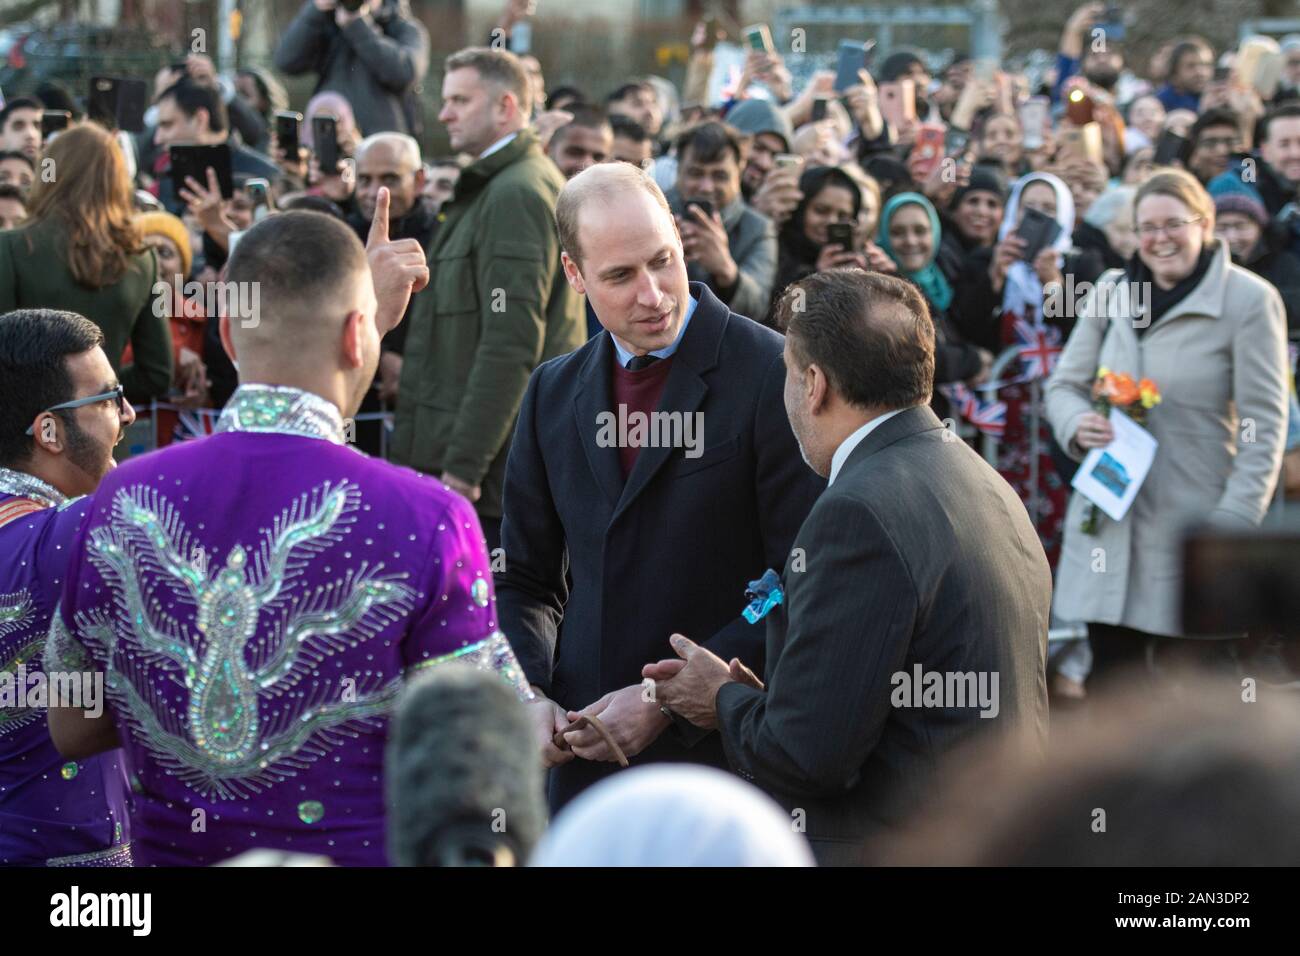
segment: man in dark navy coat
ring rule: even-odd
[[[496,576],[499,620],[539,698],[534,713],[555,808],[617,767],[614,753],[594,728],[565,730],[580,715],[595,715],[632,762],[686,761],[726,766],[719,738],[676,717],[653,698],[653,682],[642,684],[641,667],[670,654],[669,635],[693,633],[719,657],[762,663],[763,628],[743,620],[747,583],[784,566],[793,538],[825,483],[803,462],[783,406],[782,336],[732,312],[701,284],[688,282],[680,237],[663,195],[648,175],[628,163],[594,165],[567,183],[556,209],[567,279],[576,291],[586,295],[605,330],[576,351],[541,365],[530,378],[507,462],[502,539],[505,569]],[[564,732],[564,748],[551,742],[556,732]]]

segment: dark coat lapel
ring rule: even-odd
[[[600,447],[597,440],[599,429],[599,416],[609,410],[612,387],[612,373],[611,368],[613,344],[607,331],[601,331],[580,371],[581,382],[574,402],[575,426],[589,464],[611,508],[616,506],[623,491],[623,477],[617,447]]]

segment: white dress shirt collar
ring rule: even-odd
[[[867,422],[848,436],[839,446],[833,454],[830,474],[828,480],[828,486],[834,482],[837,475],[854,449],[876,428],[905,409],[894,409]]]
[[[674,354],[681,342],[697,305],[697,301],[693,296],[688,296],[688,303],[679,333],[673,342],[665,348],[654,351],[647,354],[660,358],[667,358]],[[626,368],[629,361],[633,358],[633,354],[622,345],[617,337],[610,333],[620,366]]]
[[[478,159],[483,159],[502,149],[516,138],[518,131],[516,131],[506,135],[492,144],[479,155]]]

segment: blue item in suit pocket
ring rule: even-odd
[[[779,573],[772,569],[767,569],[759,580],[749,582],[745,597],[751,602],[743,610],[743,615],[750,624],[755,623],[769,613],[773,607],[783,602],[783,591]]]

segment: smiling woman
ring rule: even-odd
[[[1146,284],[1149,306],[1099,308],[1097,298],[1087,300],[1047,390],[1047,412],[1059,444],[1076,460],[1112,440],[1108,422],[1092,410],[1090,388],[1099,367],[1152,379],[1164,398],[1147,416],[1146,426],[1158,443],[1154,464],[1123,520],[1104,520],[1094,531],[1085,531],[1082,519],[1089,504],[1077,492],[1070,501],[1057,584],[1056,612],[1064,619],[1087,622],[1095,658],[1093,676],[1108,680],[1126,665],[1158,660],[1163,653],[1195,647],[1204,660],[1227,659],[1225,641],[1184,642],[1178,606],[1183,565],[1177,537],[1167,532],[1189,518],[1249,527],[1261,522],[1278,477],[1286,419],[1286,356],[1284,312],[1280,298],[1272,286],[1231,262],[1227,242],[1213,239],[1214,209],[1206,192],[1188,172],[1173,169],[1154,175],[1139,188],[1134,209],[1139,250],[1124,271],[1111,270],[1100,279]],[[1104,573],[1097,573],[1096,554],[1105,554]]]

